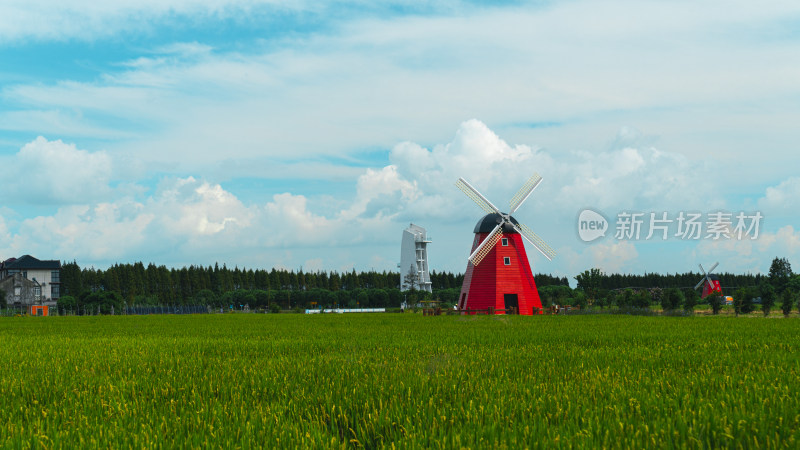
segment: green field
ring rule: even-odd
[[[795,447],[800,443],[800,320],[720,317],[549,316],[531,317],[425,317],[409,314],[333,315],[329,316],[231,314],[190,316],[13,317],[0,319],[0,444],[6,448],[145,447],[354,447],[475,448],[576,446],[583,447]]]

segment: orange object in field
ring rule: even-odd
[[[33,316],[49,316],[49,305],[31,305],[29,308],[29,314]]]

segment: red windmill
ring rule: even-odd
[[[521,205],[543,179],[535,173],[522,187],[511,200],[508,214],[502,212],[490,202],[464,179],[460,177],[456,185],[482,209],[488,213],[476,225],[474,229],[475,236],[459,299],[458,308],[462,310],[478,310],[489,309],[518,311],[519,314],[530,315],[537,311],[541,312],[542,305],[530,267],[522,238],[526,239],[550,261],[556,253],[536,234],[511,216]]]
[[[717,267],[719,263],[717,262],[708,270],[710,271],[706,272],[701,264],[698,265],[703,273],[703,279],[696,285],[694,289],[699,288],[702,284],[703,288],[701,296],[702,299],[713,293],[721,294],[721,287],[718,275],[712,274],[713,270]]]

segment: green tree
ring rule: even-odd
[[[341,288],[341,279],[340,275],[336,272],[332,272],[330,275],[329,280],[329,289],[332,291],[339,291]]]
[[[790,263],[787,258],[776,258],[773,259],[769,272],[769,281],[778,294],[782,294],[784,290],[788,287],[789,282],[793,275]]]
[[[705,300],[706,300],[712,309],[712,313],[715,315],[719,314],[723,304],[723,297],[716,292],[713,292],[707,296]]]
[[[598,296],[594,299],[593,306],[603,308],[610,305],[610,291],[606,289],[598,289],[596,295]]]
[[[451,306],[456,304],[460,293],[460,289],[452,288],[447,289],[442,289],[434,292],[434,296],[441,301],[443,305],[447,304]],[[387,305],[388,303],[388,295],[387,297]]]
[[[760,286],[762,305],[762,311],[764,316],[768,316],[771,310],[775,303],[776,294],[773,286],[769,282],[765,281]]]
[[[755,310],[755,306],[753,301],[757,294],[755,288],[745,288],[745,295],[742,300],[741,311],[742,314],[749,314]]]
[[[579,307],[579,308],[584,310],[587,305],[587,296],[585,292],[581,290],[576,289],[573,294],[573,297],[571,301],[571,305],[575,307]]]
[[[745,288],[740,288],[735,291],[733,304],[735,313],[737,318],[743,311],[743,308],[745,300],[748,296],[748,290]]]
[[[633,300],[634,294],[633,290],[629,289],[625,289],[624,291],[618,292],[615,298],[616,303],[619,308],[628,308],[633,306]]]
[[[577,282],[577,288],[582,289],[591,300],[596,299],[597,291],[601,286],[604,275],[600,269],[596,268],[591,268],[574,277]]]
[[[664,292],[664,290],[660,288],[656,287],[648,290],[650,294],[651,298],[651,306],[653,302],[654,303],[661,305],[663,304]]]
[[[78,305],[77,300],[74,296],[67,295],[69,296],[64,296],[60,297],[57,301],[57,307],[62,310],[66,311],[68,310],[75,311]]]
[[[388,306],[389,299],[389,295],[385,289],[370,289],[370,300],[371,306],[376,307],[384,307]]]
[[[336,302],[338,306],[342,308],[347,307],[350,302],[352,297],[350,292],[345,290],[340,290],[336,292]]]
[[[406,308],[410,307],[415,308],[419,301],[418,294],[418,289],[420,285],[420,281],[419,276],[412,263],[404,279],[402,288],[405,292],[406,304]]]
[[[694,311],[694,307],[698,304],[699,296],[698,292],[694,289],[691,289],[686,292],[685,299],[683,305],[685,311],[693,313]]]
[[[633,296],[633,306],[637,308],[646,309],[650,307],[652,302],[652,298],[650,293],[647,289],[642,289]]]
[[[139,295],[136,295],[130,303],[131,306],[136,305],[159,305],[160,303],[158,297],[153,295],[148,295],[143,294]]]
[[[96,292],[90,293],[81,302],[86,309],[93,314],[99,309],[100,313],[105,314],[109,314],[112,310],[112,306],[116,312],[120,311],[124,303],[122,296],[117,291],[100,291]]]
[[[61,295],[79,295],[84,289],[82,272],[77,263],[74,261],[71,263],[63,263],[61,269],[60,275],[61,291]]]
[[[361,290],[356,296],[356,306],[361,308],[369,306],[369,296],[366,290]]]
[[[679,289],[675,288],[670,288],[665,290],[662,294],[661,301],[661,306],[665,312],[672,311],[680,307],[684,300],[683,295]]]
[[[785,317],[789,316],[793,307],[795,298],[794,292],[789,289],[785,289],[782,295],[782,305],[781,309]]]
[[[788,288],[791,289],[796,293],[800,292],[800,274],[797,274],[792,276],[788,283]]]
[[[388,306],[395,307],[399,307],[403,301],[403,297],[401,291],[396,288],[386,290],[389,296],[389,302]]]
[[[797,296],[799,300],[798,299],[797,308],[800,313],[800,296]]]
[[[420,279],[418,273],[415,268],[413,264],[409,266],[409,269],[404,278],[403,285],[403,290],[411,291],[413,292],[418,290],[420,286]]]
[[[270,302],[270,295],[268,291],[258,289],[253,291],[254,296],[255,300],[254,308],[261,308],[268,306]]]
[[[675,288],[674,297],[674,308],[672,309],[679,309],[685,302],[685,297],[683,291],[679,289]]]
[[[213,306],[221,306],[221,303],[219,301],[219,297],[212,290],[208,289],[202,289],[193,296],[193,302],[200,305]]]
[[[569,286],[557,285],[550,285],[542,287],[538,290],[539,292],[543,307],[547,308],[554,304],[562,305],[567,303],[573,296],[573,291]]]

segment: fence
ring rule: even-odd
[[[47,315],[52,316],[85,316],[108,315],[150,315],[173,314],[205,314],[209,313],[208,307],[203,305],[138,305],[136,306],[125,306],[119,309],[94,306],[83,306],[76,308],[66,308],[54,306],[50,307]],[[10,306],[0,311],[0,316],[7,316],[28,315],[28,306]]]

